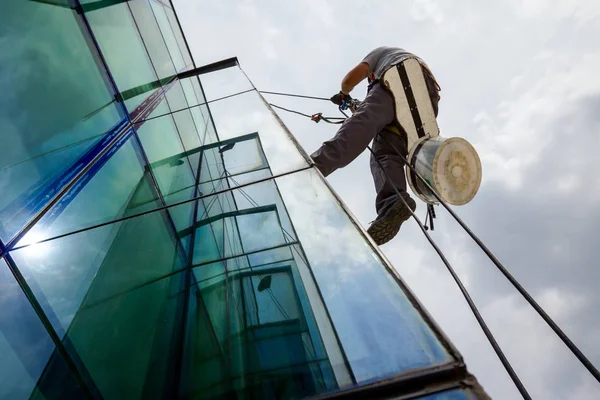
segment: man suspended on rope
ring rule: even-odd
[[[311,155],[316,166],[324,176],[328,176],[337,169],[345,167],[363,152],[373,139],[372,149],[375,155],[371,155],[370,166],[376,190],[376,210],[378,215],[367,231],[378,245],[386,243],[397,234],[401,226],[411,215],[405,204],[405,201],[413,212],[417,205],[407,192],[404,168],[405,164],[402,158],[398,156],[394,148],[399,149],[405,158],[408,152],[406,134],[400,132],[395,123],[395,111],[393,97],[378,80],[388,68],[401,62],[408,58],[416,56],[400,48],[388,47],[378,47],[372,51],[342,79],[340,92],[331,98],[332,102],[339,105],[346,104],[351,99],[350,94],[354,87],[367,78],[369,83],[367,95],[357,108],[352,116],[345,121],[332,139],[323,143],[321,147]],[[432,73],[424,62],[417,58],[422,66],[426,82],[436,117],[438,112],[439,88]],[[404,202],[398,197],[395,187],[401,192]],[[380,169],[377,161],[383,166],[385,173]],[[386,172],[391,181],[386,178]]]

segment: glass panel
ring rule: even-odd
[[[188,82],[185,88],[182,88],[182,82],[173,80],[178,71],[170,54],[176,49],[167,48],[167,44],[172,47],[175,39],[171,36],[164,35],[161,29],[171,29],[165,25],[166,17],[163,6],[155,1],[141,0],[136,0],[129,3],[143,39],[159,78],[165,87],[169,110],[161,107],[152,113],[154,117],[164,115],[169,111],[186,109],[190,105],[198,104],[192,85]],[[189,111],[176,117],[179,121],[176,121],[182,137],[186,143],[186,150],[198,146],[197,132],[193,132],[186,124],[188,120],[192,118]],[[187,138],[192,138],[193,142],[188,145]],[[187,121],[181,121],[184,117]],[[193,94],[193,98],[188,97]]]
[[[46,399],[70,398],[85,398],[75,379],[69,371],[66,364],[60,355],[55,350],[55,346],[43,325],[11,273],[4,259],[0,259],[0,310],[0,355],[0,399],[12,399],[16,400],[34,398]]]
[[[160,88],[160,82],[156,82],[126,91],[121,93],[129,110],[130,118],[131,122],[136,122],[161,115],[166,115],[170,112],[168,104],[165,100],[166,94],[175,81],[171,81]]]
[[[324,351],[320,332],[308,327],[309,322],[314,327],[314,315],[309,303],[318,299],[309,299],[299,276],[293,258],[282,258],[279,267],[267,266],[254,268],[248,265],[246,257],[240,257],[230,260],[206,265],[193,269],[193,283],[190,290],[184,354],[184,368],[182,373],[181,392],[182,397],[199,399],[234,396],[260,398],[297,398],[312,395],[338,387],[328,355]]]
[[[198,77],[194,77],[188,79],[191,83],[194,89],[198,103],[198,104],[207,102],[206,101],[206,100],[203,89],[200,85],[200,81]],[[208,115],[207,111],[204,115]]]
[[[253,89],[252,83],[248,80],[239,67],[231,67],[206,74],[201,75],[200,78],[207,100],[211,101],[225,96],[229,96],[244,91]]]
[[[137,23],[137,26],[147,49],[159,79],[170,78],[177,74],[156,18],[148,0],[130,0],[128,3],[132,13]]]
[[[188,151],[196,148],[201,145],[200,138],[199,134],[194,121],[192,114],[189,109],[183,111],[172,114],[176,124],[179,133],[182,139],[185,150]]]
[[[233,141],[228,141],[222,142],[219,146],[219,153],[223,155],[219,157],[227,172],[227,175],[236,175],[269,167],[267,161],[263,153],[262,148],[257,135],[248,135],[250,136],[237,138]]]
[[[167,92],[166,95],[169,106],[171,112],[183,110],[188,109],[188,103],[180,80],[176,80],[170,84],[170,88]]]
[[[174,273],[185,267],[187,257],[174,233],[173,227],[165,211],[157,211],[143,216],[16,250],[12,254],[35,293],[45,311],[56,316],[55,328],[70,341],[104,398],[167,398],[175,369],[173,355],[177,347],[181,305],[180,291],[184,283],[182,275]],[[106,368],[106,359],[119,368]]]
[[[74,169],[80,169],[82,163],[78,161],[85,158],[89,161],[91,157],[85,156],[96,153],[101,144],[99,138],[94,138],[77,144],[5,169],[0,172],[0,208],[4,208],[0,213],[0,237],[7,239],[11,237],[31,219],[54,195],[59,190],[69,181],[69,177],[74,175]]]
[[[196,126],[196,130],[200,139],[200,144],[203,145],[209,144],[207,142],[207,136],[209,124],[212,129],[212,123],[206,113],[207,106],[201,106],[199,107],[195,107],[190,109],[194,122]]]
[[[178,24],[173,10],[169,7],[165,7],[165,10],[174,35],[177,42],[185,64],[189,69],[193,68],[193,64],[191,56],[187,49],[182,32]]]
[[[169,89],[166,93],[169,106],[169,110],[162,107],[159,108],[150,115],[155,118],[166,115],[172,112],[183,112],[188,109],[193,114],[196,112],[195,118],[200,117],[196,121],[198,132],[204,132],[209,115],[205,101],[203,98],[197,77],[193,77],[180,80],[172,81],[167,85]],[[147,119],[147,116],[142,119]],[[201,124],[200,120],[204,121]],[[203,137],[202,133],[200,136]]]
[[[160,189],[165,198],[171,194],[181,191],[183,189],[191,187],[195,184],[195,177],[198,166],[197,155],[194,157],[187,157],[183,154],[185,151],[172,116],[167,116],[145,121],[141,126],[137,124],[137,128],[140,139],[155,175]]]
[[[0,88],[5,95],[0,99],[0,143],[7,149],[0,160],[0,236],[7,240],[25,221],[15,221],[14,226],[6,226],[6,220],[35,202],[35,211],[46,203],[34,201],[36,196],[45,197],[38,189],[51,181],[53,176],[73,164],[101,136],[112,129],[124,116],[107,87],[105,78],[89,48],[78,22],[76,14],[66,8],[29,1],[3,0],[0,16],[0,62],[5,78],[0,83]]]
[[[198,106],[198,104],[202,103],[205,101],[201,96],[199,101],[198,98],[198,94],[200,91],[197,78],[179,80],[180,81],[188,103],[191,108],[189,110],[196,126],[196,130],[200,139],[200,145],[206,144],[205,139],[207,129],[210,122],[207,106],[205,105]]]
[[[330,314],[355,377],[359,383],[400,373],[407,370],[448,362],[451,358],[435,335],[422,319],[399,285],[353,224],[321,179],[313,170],[308,170],[276,179],[284,200]]]
[[[109,154],[97,161],[93,166],[80,180],[23,238],[17,245],[33,243],[69,232],[145,211],[161,205],[151,179],[144,166],[140,152],[134,137],[129,134],[113,146]]]
[[[295,241],[295,235],[283,203],[279,195],[274,181],[265,181],[239,189],[233,190],[204,198],[198,204],[196,235],[193,260],[193,264],[207,263],[225,257],[237,256],[243,252],[256,252],[276,247]],[[178,225],[179,237],[184,238],[192,234],[192,229],[186,225]],[[217,239],[215,243],[207,246],[208,237]],[[239,243],[234,242],[233,236]],[[255,232],[262,232],[258,236]]]
[[[194,86],[195,81],[197,84],[197,80],[193,78],[188,78],[180,80],[187,102],[189,106],[195,106],[199,104],[199,103]]]
[[[219,191],[268,177],[270,173],[266,160],[256,136],[252,135],[232,140],[195,148],[186,152],[172,153],[181,149],[173,139],[176,135],[170,116],[146,121],[139,131],[141,139],[145,146],[148,156],[152,160],[151,165],[156,175],[165,200],[169,204],[201,195],[209,195],[214,192]],[[201,161],[199,190],[197,195],[195,189],[195,177],[200,159]],[[229,200],[232,206],[237,199],[232,198]],[[167,142],[169,146],[161,146],[162,141]],[[160,158],[162,152],[165,158]]]
[[[128,109],[132,111],[150,95],[151,91],[161,86],[157,77],[130,11],[127,3],[121,3],[87,12],[86,16],[102,51],[104,57],[116,82],[119,90],[123,95]],[[141,92],[141,94],[133,97],[125,94]]]
[[[251,92],[209,104],[220,140],[230,139],[252,133],[258,133],[262,142],[264,153],[274,175],[298,169],[308,165],[307,161],[301,156],[296,146],[290,138],[290,133],[278,121],[262,101],[259,95],[255,92]]]
[[[154,0],[150,0],[151,5],[159,24],[162,33],[175,67],[175,68],[179,73],[187,69],[185,60],[183,58],[176,39],[168,19],[165,8],[162,4]]]

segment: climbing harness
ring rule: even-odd
[[[463,138],[442,138],[439,134],[439,129],[433,104],[427,84],[425,75],[428,71],[417,58],[411,57],[391,66],[380,75],[379,84],[391,94],[394,100],[396,133],[403,132],[407,137],[408,159],[406,170],[407,180],[414,194],[427,204],[438,204],[438,199],[432,194],[433,190],[448,203],[455,205],[465,205],[475,197],[481,182],[481,162],[475,149]],[[412,169],[417,170],[429,184],[425,185],[419,181]],[[436,88],[440,88],[433,77]]]

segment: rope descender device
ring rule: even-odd
[[[323,113],[316,113],[311,116],[311,120],[315,122],[316,123],[320,122],[323,119],[322,114]]]

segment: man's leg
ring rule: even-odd
[[[395,188],[402,192],[406,192],[407,189],[404,169],[405,163],[403,159],[398,155],[395,149],[399,150],[404,157],[407,157],[407,150],[406,137],[386,130],[384,130],[374,138],[373,149],[374,155],[371,153],[370,166],[377,194],[376,201],[376,210],[378,215],[382,214],[393,204],[398,200],[398,197]],[[380,164],[387,173],[388,179],[379,164]]]
[[[324,142],[322,146],[310,156],[324,176],[327,176],[339,168],[343,168],[360,155],[379,132],[394,119],[394,106],[392,96],[383,88],[379,85],[375,85],[369,92],[354,114],[344,122],[332,140]]]
[[[402,136],[392,132],[385,130],[376,136],[374,141],[370,164],[377,194],[376,201],[377,218],[369,228],[368,232],[378,245],[384,244],[393,238],[398,232],[403,222],[407,220],[411,214],[405,203],[414,211],[416,207],[416,203],[407,192],[404,168],[406,162],[398,155],[398,151],[406,158],[407,150],[406,135]],[[399,191],[404,200],[399,198],[396,190]]]

